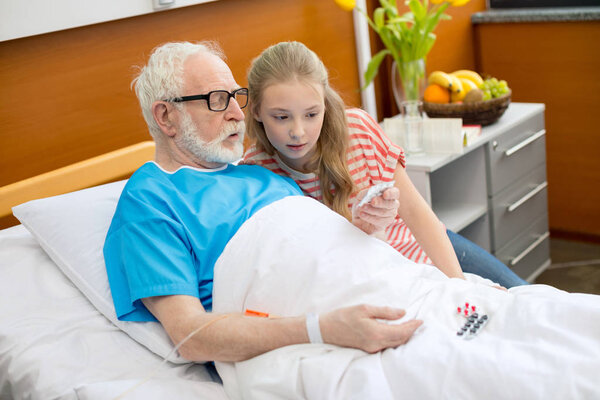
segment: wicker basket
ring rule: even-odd
[[[511,94],[511,90],[508,93],[500,97],[485,101],[470,103],[446,104],[423,102],[423,109],[430,118],[463,118],[463,125],[480,125],[484,126],[496,122],[503,114],[510,104]]]

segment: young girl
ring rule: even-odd
[[[316,54],[299,42],[283,42],[268,48],[254,60],[248,74],[249,94],[248,137],[255,142],[246,152],[243,163],[260,165],[277,173],[293,178],[306,194],[320,201],[348,219],[365,232],[371,234],[380,231],[379,236],[406,257],[416,262],[433,264],[449,276],[463,278],[462,271],[475,273],[508,288],[525,282],[492,255],[461,236],[446,230],[428,205],[416,190],[405,171],[405,158],[403,150],[389,140],[375,120],[359,108],[346,110],[340,96],[329,86],[327,70]],[[370,187],[376,184],[394,180],[394,186],[362,207],[355,206]],[[461,256],[461,264],[456,256]]]

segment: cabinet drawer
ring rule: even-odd
[[[486,145],[487,149],[488,193],[494,195],[531,170],[536,166],[545,163],[545,134],[543,113],[538,113],[518,124],[497,138]]]
[[[517,236],[528,228],[534,220],[542,215],[547,215],[547,188],[545,164],[543,164],[507,188],[490,199],[490,209],[492,216],[492,248],[495,250],[499,249],[506,245],[509,241]]]
[[[531,278],[532,276],[543,264],[548,262],[550,258],[550,248],[547,216],[544,215],[539,218],[522,234],[517,237],[496,253],[496,257],[511,268],[518,275],[525,279]]]

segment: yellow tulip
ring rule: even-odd
[[[346,11],[351,11],[355,8],[356,4],[356,1],[354,0],[334,0],[337,5],[341,8]]]
[[[471,0],[452,0],[451,3],[452,6],[456,6],[456,7],[465,5],[465,4],[469,2]]]

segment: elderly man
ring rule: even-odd
[[[213,271],[215,263],[228,242],[244,222],[262,208],[285,197],[303,195],[295,183],[257,166],[235,166],[230,163],[241,158],[244,132],[244,108],[247,103],[247,90],[237,84],[219,49],[210,43],[196,44],[184,42],[166,44],[156,48],[134,83],[145,120],[156,143],[155,161],[146,163],[131,177],[122,194],[105,243],[104,252],[116,313],[121,320],[146,321],[158,319],[175,344],[192,334],[180,349],[181,356],[191,360],[239,361],[283,346],[317,341],[374,352],[405,343],[422,322],[417,319],[391,325],[379,320],[395,320],[404,316],[404,311],[387,307],[357,306],[342,308],[323,314],[319,317],[256,318],[238,314],[222,316],[211,313]]]

